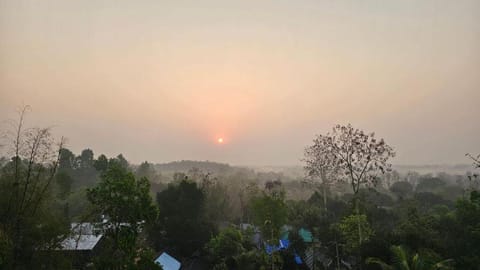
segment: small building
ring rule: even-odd
[[[163,252],[154,262],[162,266],[163,270],[179,270],[181,266],[181,263],[171,256],[165,252]]]
[[[104,235],[74,235],[64,240],[61,244],[61,250],[68,251],[92,251],[97,245],[100,241],[103,236]]]
[[[56,251],[67,257],[71,259],[73,268],[76,269],[84,269],[87,265],[91,263],[93,258],[98,252],[101,247],[101,242],[103,238],[103,234],[95,234],[94,226],[89,223],[84,223],[80,224],[76,223],[71,223],[72,231],[72,235],[62,241],[59,248]]]

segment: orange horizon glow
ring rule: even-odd
[[[0,5],[0,131],[6,129],[5,120],[16,117],[15,109],[23,104],[31,105],[33,111],[28,118],[32,126],[55,126],[54,133],[68,138],[68,148],[77,153],[86,148],[94,149],[96,155],[116,156],[121,152],[132,163],[184,160],[213,160],[234,164],[299,165],[305,148],[316,134],[324,134],[337,124],[351,124],[368,132],[374,131],[398,150],[395,164],[443,164],[468,162],[464,155],[480,148],[478,119],[480,92],[479,62],[480,28],[480,1],[373,1],[233,1],[104,1],[61,1],[3,0]]]

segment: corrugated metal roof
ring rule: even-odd
[[[174,258],[165,252],[164,251],[154,262],[162,266],[163,270],[179,270],[181,266],[181,263],[179,262]]]
[[[92,250],[97,244],[102,237],[102,235],[79,235],[81,236],[76,235],[71,237],[64,240],[61,245],[63,250]]]

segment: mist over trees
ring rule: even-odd
[[[212,269],[476,269],[480,263],[480,239],[478,235],[480,220],[480,200],[478,180],[478,156],[466,155],[473,164],[464,174],[401,172],[395,171],[389,163],[395,152],[385,141],[350,125],[334,127],[330,133],[316,136],[305,150],[303,171],[286,168],[269,169],[241,167],[207,161],[179,161],[163,164],[144,162],[132,165],[122,153],[112,158],[88,148],[76,153],[69,150],[62,139],[55,141],[49,129],[24,127],[25,109],[6,138],[0,165],[0,268],[5,269],[162,269],[153,261],[162,252],[166,252],[181,262],[185,268]],[[77,236],[78,228],[90,224],[101,238],[98,250],[90,257],[78,258],[75,252],[64,252],[65,241]]]

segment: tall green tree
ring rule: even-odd
[[[157,249],[166,249],[177,255],[188,257],[192,255],[192,253],[203,248],[214,232],[214,228],[211,222],[205,218],[205,195],[201,188],[194,182],[184,179],[170,184],[169,183],[168,188],[157,194],[157,201],[159,209],[161,213],[156,225],[152,228],[152,239]]]
[[[262,234],[271,244],[275,242],[279,239],[281,231],[280,230],[282,226],[286,224],[287,218],[287,208],[285,202],[284,193],[275,194],[271,194],[263,193],[262,195],[254,198],[251,203],[254,224],[260,227]]]
[[[360,245],[370,240],[374,233],[367,219],[367,215],[359,215],[361,216],[354,215],[350,215],[343,218],[341,222],[338,225],[338,230],[345,242],[346,250],[349,252],[355,253],[360,247]],[[361,234],[358,233],[358,227],[359,223],[360,225]],[[363,238],[362,241],[359,240],[360,234]]]
[[[102,173],[106,171],[108,167],[108,163],[109,163],[108,159],[104,154],[100,154],[96,160],[95,160],[93,165],[97,171],[102,172]]]
[[[216,177],[211,177],[211,174],[207,173],[195,172],[198,174],[197,176],[201,182],[201,188],[205,196],[205,217],[209,220],[216,224],[230,220],[232,215],[231,211],[230,202],[227,192],[227,186],[219,181]]]
[[[130,165],[126,159],[123,155],[124,154],[120,154],[115,158],[117,159],[115,159],[122,168],[127,169],[128,169]]]
[[[57,185],[57,196],[61,199],[65,200],[68,196],[72,190],[73,185],[74,181],[73,174],[74,176],[75,162],[75,155],[69,149],[65,148],[61,148],[59,152],[58,170],[55,177],[55,181]]]
[[[87,197],[98,214],[106,215],[108,223],[104,224],[106,232],[106,248],[101,258],[97,261],[97,265],[102,269],[130,269],[134,264],[139,251],[138,246],[138,241],[139,235],[145,223],[151,223],[155,221],[158,212],[149,194],[150,185],[147,178],[136,179],[133,174],[118,164],[112,164],[102,176],[100,182],[93,188],[87,190]]]
[[[210,239],[206,246],[206,249],[209,254],[210,258],[212,262],[213,266],[218,268],[223,265],[232,268],[236,265],[236,258],[246,250],[243,245],[244,241],[241,231],[231,227],[228,227],[223,230],[216,236]]]
[[[480,265],[480,191],[471,191],[469,198],[462,198],[457,201],[455,211],[452,213],[446,216],[447,222],[442,223],[441,232],[443,242],[448,253],[453,256],[459,269],[474,269]]]
[[[75,157],[75,165],[74,169],[71,174],[74,179],[74,183],[76,187],[81,186],[88,186],[88,187],[92,186],[97,182],[99,174],[97,170],[95,169],[94,164],[94,152],[90,149],[84,149],[79,156]]]
[[[61,171],[67,171],[71,170],[76,166],[75,155],[69,149],[65,148],[61,148],[59,154],[59,159],[58,170]]]
[[[80,168],[89,168],[93,167],[94,159],[94,154],[92,150],[90,149],[83,149],[81,153],[76,159],[76,165]]]

